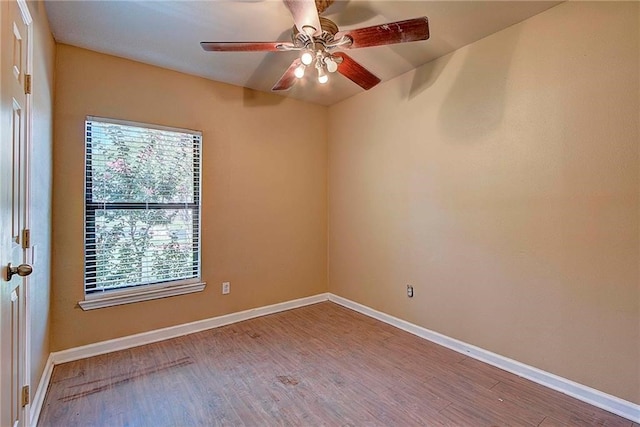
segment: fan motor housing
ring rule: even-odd
[[[319,18],[322,31],[323,35],[321,36],[324,37],[326,33],[330,34],[332,39],[338,31],[338,26],[334,22],[327,18],[320,16]],[[293,29],[292,38],[295,40],[300,33],[297,27],[294,24]]]

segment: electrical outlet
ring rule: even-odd
[[[407,295],[410,299],[411,298],[414,296],[414,290],[412,285],[407,285]]]
[[[222,285],[222,294],[229,294],[230,292],[230,282],[223,282]]]

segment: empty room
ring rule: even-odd
[[[0,426],[615,426],[640,427],[640,3],[631,1],[149,0],[4,0],[0,2],[1,63],[0,162]]]

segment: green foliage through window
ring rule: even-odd
[[[201,133],[89,117],[86,123],[85,291],[89,293],[119,288],[198,278],[200,273],[199,255],[200,165]]]

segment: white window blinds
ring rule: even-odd
[[[201,137],[200,132],[98,118],[88,117],[86,121],[85,268],[85,290],[87,294],[150,284],[179,282],[200,278],[200,159]]]

